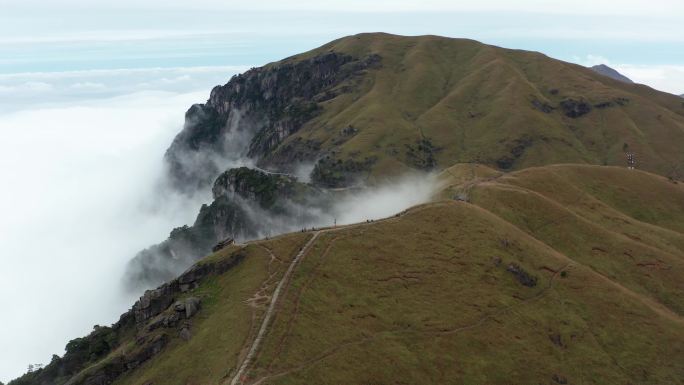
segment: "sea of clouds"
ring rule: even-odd
[[[11,346],[11,354],[0,353],[0,378],[5,381],[24,373],[29,364],[47,364],[53,354],[62,355],[68,340],[88,334],[96,324],[109,325],[135,301],[141,290],[126,290],[123,278],[127,263],[139,251],[166,238],[174,227],[193,223],[201,204],[211,202],[211,191],[199,191],[191,195],[175,192],[165,180],[163,153],[183,126],[185,110],[194,103],[203,102],[214,84],[221,83],[242,68],[230,67],[88,71],[0,75],[0,149],[0,270],[0,308],[4,309],[0,331],[0,346]],[[302,204],[294,211],[311,220],[306,223],[277,220],[248,202],[243,205],[260,225],[260,235],[269,236],[306,227],[359,222],[386,217],[430,199],[436,188],[434,175],[409,175],[365,189],[355,189],[324,208]],[[254,161],[235,151],[236,158],[226,159],[225,167],[252,166]],[[175,269],[182,272],[192,261],[188,261]],[[304,181],[313,167],[308,166],[302,176]]]
[[[0,259],[0,306],[3,310],[0,331],[0,380],[6,381],[26,371],[28,364],[49,362],[53,353],[61,355],[68,340],[87,334],[95,324],[110,325],[135,299],[122,295],[119,285],[125,264],[137,251],[165,238],[173,227],[192,222],[201,203],[210,197],[183,198],[160,188],[163,153],[182,126],[185,112],[191,104],[205,101],[212,86],[223,82],[241,69],[233,67],[144,69],[0,75]]]

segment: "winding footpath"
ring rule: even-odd
[[[246,356],[232,380],[230,385],[236,385],[242,383],[242,378],[247,368],[254,357],[265,334],[269,323],[272,317],[282,289],[293,273],[296,266],[301,259],[313,244],[317,238],[324,230],[320,230],[315,232],[314,232],[312,236],[291,262],[286,272],[274,291],[269,305],[257,335],[252,344]]]
[[[244,384],[244,376],[248,368],[255,356],[266,333],[268,326],[275,311],[281,291],[289,281],[294,272],[296,267],[300,261],[306,254],[319,236],[324,233],[346,230],[378,223],[390,221],[404,216],[410,211],[422,210],[435,205],[445,204],[443,202],[431,202],[422,204],[385,218],[363,222],[319,229],[314,231],[312,236],[293,259],[274,291],[269,305],[263,319],[256,337],[252,342],[247,354],[240,365],[238,370],[231,380],[230,385]]]
[[[405,210],[392,216],[372,221],[325,228],[314,231],[312,236],[293,259],[273,293],[271,300],[256,337],[253,341],[245,358],[240,365],[238,370],[232,379],[229,385],[237,385],[243,383],[245,372],[254,358],[265,335],[269,324],[274,313],[281,292],[283,288],[289,280],[299,262],[306,254],[320,234],[324,233],[350,229],[375,223],[388,221],[402,216],[406,214],[408,210]],[[428,203],[422,205],[421,209],[436,203]]]

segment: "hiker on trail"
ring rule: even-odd
[[[635,154],[630,152],[626,154],[627,159],[628,169],[633,170],[634,168],[635,170],[636,162]]]

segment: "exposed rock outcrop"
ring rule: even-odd
[[[230,198],[237,196],[257,203],[263,208],[267,209],[273,206],[278,199],[291,198],[295,193],[296,180],[292,177],[281,174],[268,174],[262,171],[252,169],[244,167],[229,170],[221,174],[216,180],[211,191],[215,200],[223,196]]]
[[[351,86],[341,84],[363,70],[379,65],[380,57],[376,55],[358,58],[335,52],[326,52],[301,61],[286,61],[259,68],[254,68],[242,74],[234,76],[226,85],[214,87],[206,104],[193,105],[187,112],[184,129],[177,135],[165,156],[175,186],[181,189],[193,188],[209,184],[220,171],[220,159],[246,157],[260,160],[286,138],[319,113],[319,103],[349,91]],[[282,169],[287,169],[289,164],[281,164]],[[309,158],[313,159],[318,155],[312,153]]]
[[[199,298],[191,297],[176,301],[178,296],[197,287],[202,280],[211,275],[220,275],[234,267],[241,262],[246,256],[239,250],[229,258],[212,263],[195,264],[177,278],[166,283],[153,290],[147,290],[128,312],[123,314],[119,322],[115,326],[124,323],[128,324],[127,320],[132,319],[139,328],[144,324],[169,309],[185,314],[182,318],[190,318],[197,313],[201,302]]]
[[[594,104],[594,108],[602,109],[619,106],[624,106],[630,102],[631,101],[627,98],[622,97],[618,98],[613,99],[615,100],[610,100],[601,102]]]
[[[257,236],[259,227],[254,218],[250,216],[242,202],[223,196],[219,196],[209,205],[203,205],[195,221],[192,226],[182,226],[171,231],[169,238],[161,243],[139,252],[129,263],[125,277],[127,284],[131,289],[139,288],[152,287],[177,276],[199,259],[208,254],[217,242],[228,237],[243,239],[249,239]]]
[[[129,264],[125,278],[130,288],[154,287],[179,275],[193,263],[211,252],[219,241],[229,238],[241,241],[268,235],[270,230],[291,231],[301,228],[301,223],[315,223],[316,218],[312,216],[330,206],[334,195],[311,185],[299,183],[293,176],[271,173],[243,167],[226,171],[217,178],[212,188],[214,200],[210,205],[203,205],[193,225],[180,227],[173,230],[167,240],[140,252]],[[183,284],[184,274],[180,279]]]
[[[514,275],[515,278],[523,285],[529,287],[533,287],[537,285],[537,277],[531,275],[526,271],[522,267],[516,263],[512,263],[507,266],[506,270]]]
[[[88,336],[72,340],[66,346],[64,357],[53,356],[51,363],[36,371],[28,373],[9,384],[16,385],[93,385],[110,384],[121,375],[138,367],[146,361],[159,354],[175,335],[184,340],[192,339],[192,328],[191,319],[201,311],[201,298],[196,296],[187,296],[186,292],[196,287],[202,281],[210,276],[223,274],[243,261],[245,256],[242,250],[236,250],[233,254],[219,261],[195,265],[177,278],[153,290],[146,291],[129,311],[121,315],[120,320],[110,327],[96,326]],[[127,348],[113,355],[124,339],[131,334],[135,335],[135,345]],[[91,365],[99,361],[99,365]]]
[[[312,180],[318,185],[328,188],[336,188],[359,184],[358,178],[361,173],[369,170],[370,166],[377,160],[373,157],[365,157],[360,160],[347,159],[343,160],[330,155],[322,158],[316,163],[311,176]]]
[[[572,118],[578,118],[591,112],[592,108],[590,104],[583,100],[577,100],[570,98],[560,101],[560,106],[566,116]]]
[[[139,301],[133,306],[134,318],[137,323],[145,322],[152,317],[159,314],[170,306],[174,299],[173,296],[177,290],[175,286],[173,287],[167,284],[163,284],[160,288],[146,291]]]

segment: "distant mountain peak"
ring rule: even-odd
[[[604,64],[601,64],[590,67],[590,69],[597,73],[611,78],[615,80],[621,81],[627,83],[634,83],[632,80],[618,72],[618,71]]]

